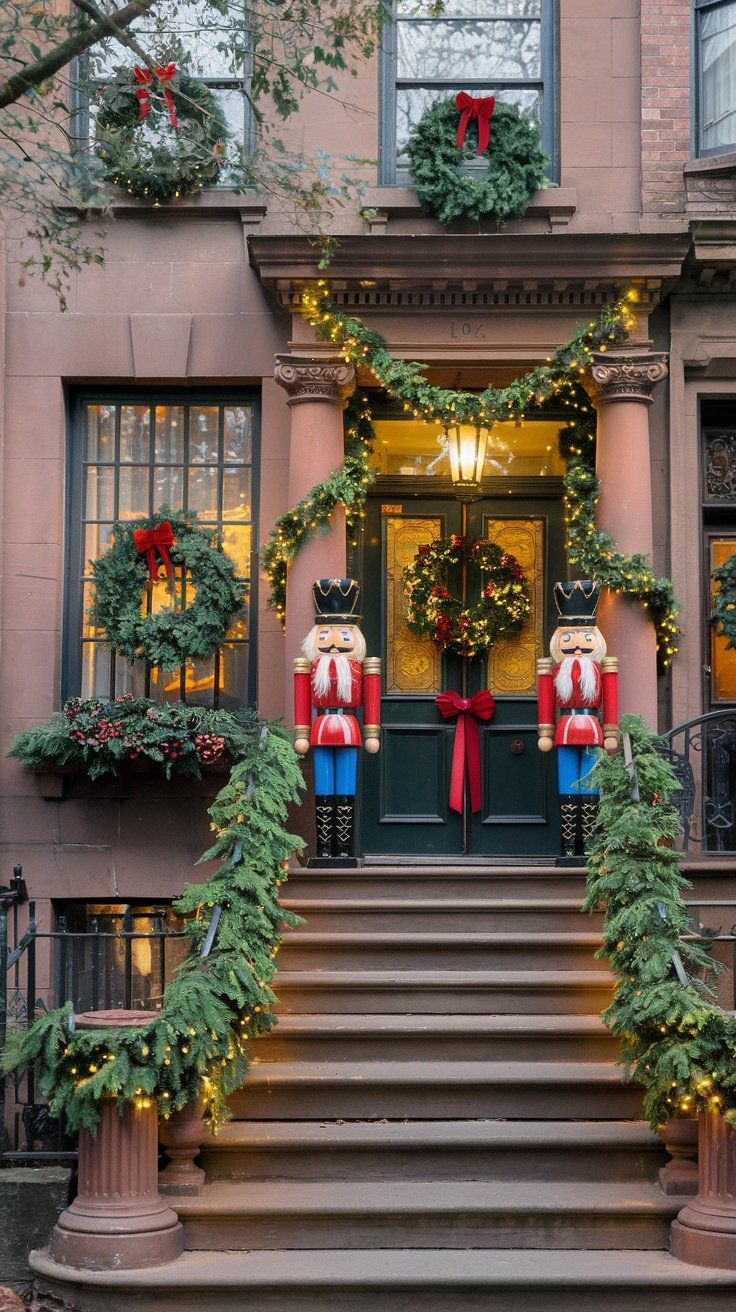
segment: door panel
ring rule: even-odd
[[[487,498],[464,504],[447,495],[370,499],[366,520],[363,601],[368,652],[383,655],[382,750],[373,758],[363,754],[362,849],[365,853],[429,855],[550,855],[559,851],[559,823],[553,758],[538,752],[536,741],[536,658],[544,652],[553,619],[550,579],[564,576],[561,504],[558,497]],[[403,570],[422,543],[454,531],[491,538],[518,558],[529,581],[533,614],[522,632],[498,643],[488,657],[469,661],[439,653],[430,642],[411,635],[404,620]],[[474,816],[449,811],[448,799],[455,721],[443,722],[433,701],[439,690],[454,689],[466,697],[488,686],[496,702],[493,720],[480,726],[482,807]],[[481,582],[471,577],[467,582],[469,605]]]

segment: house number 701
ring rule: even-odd
[[[485,329],[483,323],[479,322],[451,320],[451,339],[470,338],[485,338]]]

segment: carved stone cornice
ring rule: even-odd
[[[275,381],[288,392],[288,405],[311,401],[326,401],[343,407],[355,387],[355,368],[341,359],[326,359],[308,358],[294,355],[280,354],[276,356]]]
[[[595,354],[586,385],[588,391],[596,405],[622,400],[631,400],[651,405],[654,387],[667,376],[668,371],[666,354],[659,352],[622,350]]]

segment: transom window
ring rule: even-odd
[[[736,0],[696,0],[696,40],[698,77],[697,96],[697,122],[698,150],[701,155],[712,155],[736,149]]]
[[[541,121],[543,146],[552,161],[554,155],[554,64],[553,0],[446,0],[441,16],[433,17],[431,0],[394,0],[393,22],[385,29],[382,137],[382,169],[385,182],[408,180],[408,165],[404,147],[412,129],[430,103],[464,90],[476,96],[494,95],[499,101],[517,104],[523,112]]]
[[[74,435],[70,577],[66,692],[108,698],[129,691],[163,701],[180,700],[210,707],[236,708],[253,701],[255,672],[249,659],[252,636],[249,620],[252,597],[234,623],[226,641],[210,660],[167,674],[138,662],[133,665],[109,652],[102,633],[90,625],[87,616],[94,585],[89,562],[106,551],[114,523],[149,515],[164,505],[196,511],[202,524],[217,528],[244,584],[252,579],[255,548],[253,529],[255,403],[252,398],[214,399],[210,396],[161,394],[110,399],[95,397],[79,399]],[[171,605],[171,593],[163,581],[141,597],[149,612]],[[173,589],[177,604],[186,605],[192,588],[177,570]]]

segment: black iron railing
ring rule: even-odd
[[[663,735],[667,754],[680,784],[679,794],[673,799],[680,811],[682,826],[681,849],[688,854],[736,855],[736,708],[703,715],[678,726]]]
[[[56,930],[40,932],[36,924],[34,901],[28,902],[28,927],[20,937],[18,931],[18,900],[5,902],[0,888],[0,962],[4,957],[7,986],[3,993],[4,1009],[0,1009],[0,1041],[13,1029],[26,1029],[38,1015],[71,1001],[75,1012],[95,1010],[154,1010],[161,1006],[165,985],[188,951],[188,939],[182,930],[170,928],[161,917],[151,916],[146,930],[133,928],[133,912],[123,914],[119,928],[102,928],[94,916],[85,931],[70,930],[65,916],[59,916]],[[4,1083],[2,1126],[5,1164],[65,1160],[75,1155],[75,1145],[43,1103],[38,1103],[33,1070],[10,1076]],[[8,932],[8,905],[14,907],[10,936]]]

